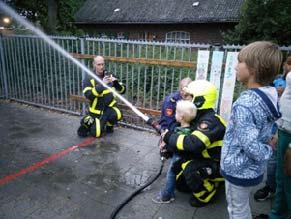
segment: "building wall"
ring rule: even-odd
[[[77,25],[81,28],[90,36],[106,36],[110,38],[119,36],[120,38],[123,34],[125,40],[126,39],[140,40],[144,39],[148,40],[165,41],[167,33],[173,31],[184,31],[190,33],[190,43],[223,43],[222,34],[225,31],[229,29],[233,29],[236,24],[234,23],[216,23],[214,24],[97,24],[88,25],[90,24]]]

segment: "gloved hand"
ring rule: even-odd
[[[103,81],[106,85],[107,84],[111,83],[110,76],[105,76],[103,77]]]
[[[173,153],[170,152],[165,149],[161,150],[160,149],[160,154],[161,158],[168,159],[173,156]]]
[[[208,178],[213,174],[213,171],[211,167],[201,167],[203,168],[199,168],[197,171],[197,174],[203,178],[203,179]]]
[[[203,178],[214,178],[221,177],[220,174],[220,163],[218,162],[212,162],[207,165],[202,166],[197,169],[197,174],[199,175]]]
[[[146,122],[147,124],[151,126],[160,134],[161,134],[162,130],[160,124],[152,118],[149,118]]]

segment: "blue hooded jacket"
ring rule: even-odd
[[[268,160],[272,154],[272,148],[268,144],[272,137],[272,128],[275,122],[280,116],[278,105],[278,95],[276,89],[273,87],[261,87],[263,88],[250,89],[242,93],[239,98],[235,101],[233,105],[230,119],[225,133],[221,155],[221,173],[225,178],[227,180],[233,184],[241,186],[253,186],[258,184],[262,181],[265,168]]]
[[[181,100],[182,98],[179,91],[175,92],[170,94],[171,95],[166,96],[162,106],[161,117],[159,121],[159,125],[160,124],[162,129],[167,129],[170,131],[174,131],[175,127],[177,127],[178,123],[177,123],[175,118],[176,108],[177,101]]]

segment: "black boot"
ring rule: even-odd
[[[114,126],[106,126],[106,133],[113,133],[114,131]]]
[[[78,128],[77,132],[78,136],[83,137],[87,137],[88,135],[88,128],[82,125]]]
[[[197,199],[197,198],[192,195],[191,196],[189,200],[190,205],[193,207],[197,207],[198,208],[203,207],[207,205],[207,203],[202,202]]]
[[[83,137],[87,137],[89,134],[89,130],[91,126],[94,122],[94,119],[89,115],[84,116],[81,120],[80,123],[81,124],[77,131],[78,136]]]

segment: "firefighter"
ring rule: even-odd
[[[83,85],[83,92],[85,96],[89,101],[89,105],[88,114],[84,116],[81,120],[81,124],[77,132],[80,137],[85,137],[89,135],[96,137],[100,137],[103,132],[112,133],[114,124],[121,120],[122,116],[120,109],[117,107],[116,100],[113,93],[107,88],[94,79],[89,77],[84,78]],[[96,75],[109,87],[110,87],[119,93],[124,94],[126,89],[124,85],[120,82],[119,82],[115,76],[105,70],[104,69],[104,58],[101,56],[95,56],[93,63],[93,70]]]
[[[219,170],[220,162],[220,157],[223,137],[225,132],[225,121],[218,115],[214,111],[217,95],[216,87],[211,83],[205,80],[197,80],[190,83],[185,89],[185,91],[193,96],[193,102],[198,109],[196,118],[191,123],[191,127],[192,131],[191,135],[186,136],[182,134],[178,134],[168,131],[164,136],[163,140],[166,144],[166,150],[177,153],[183,158],[173,165],[173,170],[176,175],[176,188],[181,191],[190,192],[191,196],[189,202],[191,206],[198,207],[202,207],[208,204],[212,199],[216,193],[219,185],[223,180]]]

